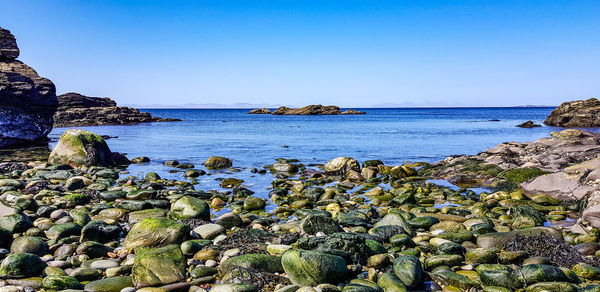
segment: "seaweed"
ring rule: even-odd
[[[518,235],[504,245],[504,251],[525,251],[530,256],[546,257],[553,265],[561,267],[570,268],[579,263],[583,262],[596,267],[600,267],[600,261],[596,258],[588,258],[572,248],[561,240],[543,233],[532,236],[524,236]]]

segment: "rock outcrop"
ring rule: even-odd
[[[568,127],[600,127],[600,101],[594,97],[586,100],[580,100],[565,102],[552,111],[550,115],[545,119],[544,123],[549,126]]]
[[[9,30],[0,28],[0,148],[7,147],[14,147],[47,140],[47,134],[52,130],[53,116],[57,106],[57,100],[55,86],[50,80],[39,76],[34,69],[16,59],[20,54],[15,38]]]
[[[299,108],[291,108],[283,106],[277,109],[272,112],[267,109],[256,109],[249,112],[249,114],[261,114],[284,115],[342,115],[361,114],[365,114],[365,112],[355,110],[351,110],[341,111],[339,107],[335,106],[310,105],[305,107]]]
[[[541,127],[541,125],[537,124],[532,121],[529,121],[516,125],[516,127],[525,128],[530,128]]]
[[[127,107],[119,107],[114,100],[109,98],[91,97],[85,96],[78,93],[68,93],[58,96],[58,108],[54,116],[54,127],[61,127],[84,126],[107,125],[129,125],[141,123],[176,121],[181,121],[178,119],[174,119],[154,117],[149,113],[140,112],[138,109]]]
[[[271,114],[271,111],[269,109],[265,108],[259,108],[261,109],[256,109],[252,110],[249,112],[247,113],[250,114]]]

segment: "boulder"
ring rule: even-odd
[[[125,248],[152,247],[164,246],[166,245],[183,242],[189,234],[190,228],[187,224],[183,224],[166,218],[154,217],[146,218],[133,225],[127,236],[123,245]]]
[[[600,101],[594,97],[586,100],[578,100],[566,102],[563,103],[551,112],[549,116],[545,119],[544,123],[549,126],[568,127],[596,127],[600,126]]]
[[[0,27],[0,148],[18,146],[47,141],[47,135],[52,129],[53,115],[57,107],[57,101],[55,85],[48,79],[39,76],[34,69],[17,60],[19,53],[15,38],[10,31]]]
[[[477,243],[478,247],[485,248],[495,248],[502,249],[507,242],[511,240],[517,236],[532,236],[543,233],[556,238],[562,241],[563,237],[560,230],[548,227],[534,227],[527,229],[521,229],[508,232],[496,232],[484,234],[477,237]]]
[[[228,168],[232,166],[232,161],[229,159],[224,157],[216,156],[211,156],[206,160],[204,164],[207,169],[223,169]]]
[[[0,264],[0,277],[5,278],[22,278],[27,277],[38,276],[43,271],[47,264],[38,256],[33,254],[27,253],[10,253]]]
[[[210,220],[210,208],[204,200],[197,198],[189,196],[184,196],[171,205],[171,212],[175,218],[182,219],[187,219],[194,218],[206,220]]]
[[[78,93],[71,92],[58,96],[58,107],[54,117],[54,127],[61,127],[87,126],[106,125],[128,125],[142,123],[156,122],[179,121],[179,119],[175,119],[154,117],[149,113],[141,112],[137,109],[129,107],[118,107],[115,101],[107,97],[91,97],[82,95]]]
[[[185,257],[177,245],[170,245],[160,248],[143,248],[136,250],[136,255],[132,269],[131,278],[134,285],[137,289],[145,287],[170,284],[184,280],[186,273],[185,267],[186,267]]]
[[[324,169],[326,173],[337,175],[342,175],[351,170],[355,171],[360,172],[360,165],[355,159],[348,157],[337,157],[325,164]]]
[[[282,255],[281,262],[285,272],[293,283],[302,286],[315,286],[324,283],[330,283],[334,284],[342,281],[347,273],[346,262],[343,258],[335,255],[327,254],[313,251],[299,250],[289,250]]]
[[[48,163],[55,165],[66,164],[76,168],[84,166],[92,166],[96,165],[103,166],[116,166],[128,164],[129,160],[119,153],[111,152],[107,144],[103,138],[98,135],[85,130],[75,129],[69,129],[62,134],[58,143],[51,153],[48,159]]]

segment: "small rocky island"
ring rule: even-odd
[[[137,109],[129,107],[119,107],[114,100],[107,97],[102,98],[85,96],[78,93],[71,92],[58,96],[58,108],[54,116],[54,127],[90,126],[101,125],[129,125],[141,123],[157,122],[180,121],[179,119],[175,119],[154,117],[149,113],[141,112]]]
[[[365,112],[349,109],[351,110],[342,111],[339,107],[335,106],[310,105],[300,108],[291,108],[282,106],[275,110],[271,112],[269,109],[265,108],[251,110],[248,114],[261,114],[284,115],[344,115],[365,114]]]
[[[551,112],[551,114],[545,119],[544,123],[549,126],[568,127],[600,127],[600,101],[594,97],[586,100],[577,100],[563,103]]]

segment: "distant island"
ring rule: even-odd
[[[351,109],[343,111],[337,106],[310,105],[300,108],[291,108],[282,106],[271,112],[268,108],[263,108],[251,110],[248,114],[260,114],[283,115],[346,115],[367,114],[364,112]]]

